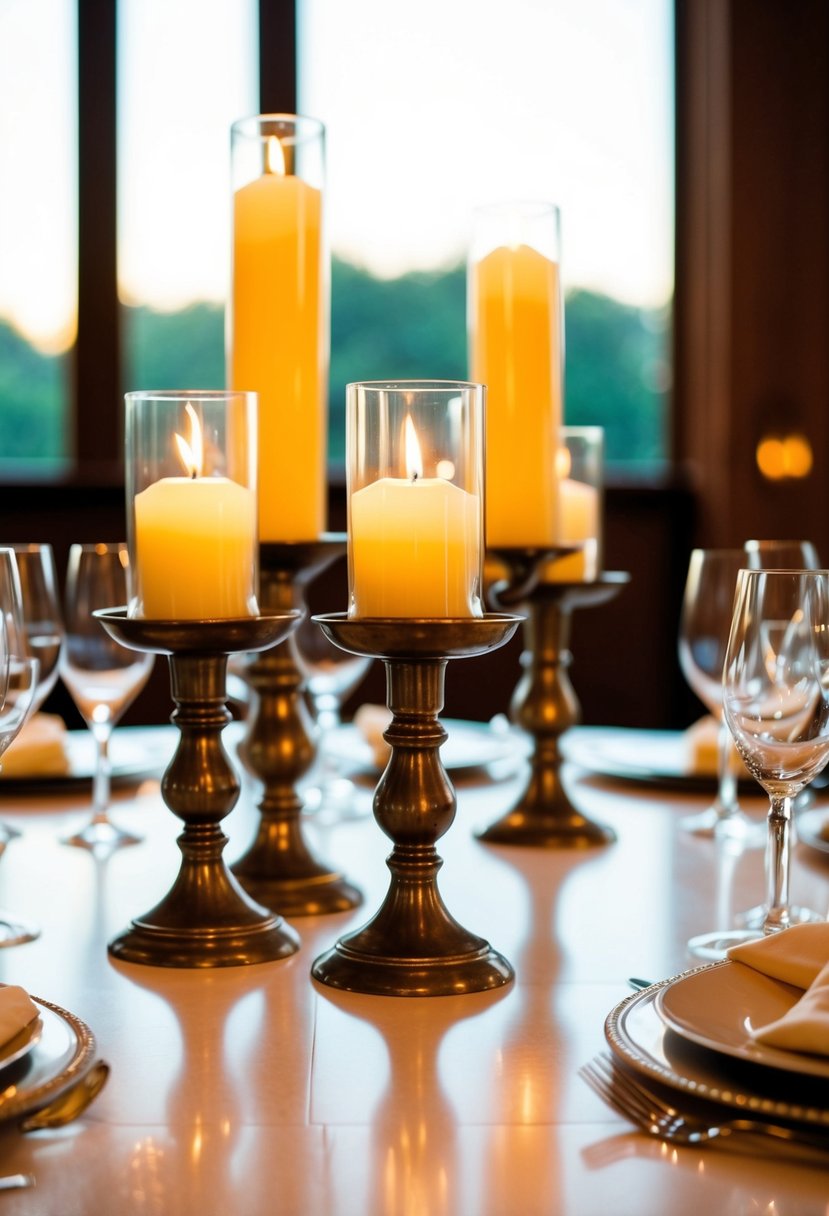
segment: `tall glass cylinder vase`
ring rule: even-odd
[[[259,533],[261,542],[303,542],[319,538],[326,526],[327,405],[329,348],[329,262],[324,230],[325,129],[319,121],[305,116],[274,114],[244,118],[233,125],[231,144],[233,243],[227,334],[227,373],[229,386],[259,394]]]
[[[468,317],[470,378],[487,385],[486,520],[488,548],[542,548],[554,546],[558,539],[558,482],[554,475],[562,418],[563,342],[563,312],[560,269],[560,222],[558,209],[550,203],[511,203],[479,209],[475,214],[468,264]]]
[[[347,388],[349,615],[353,618],[461,618],[482,616],[481,585],[483,504],[483,386],[462,381],[416,381],[352,383]]]

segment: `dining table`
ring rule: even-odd
[[[803,1154],[772,1142],[681,1146],[644,1132],[601,1100],[579,1072],[586,1063],[610,1051],[641,1076],[664,1066],[665,1034],[647,987],[709,964],[688,954],[689,938],[725,924],[764,896],[763,849],[686,831],[683,822],[712,801],[714,778],[671,770],[680,735],[618,727],[573,727],[562,780],[574,805],[614,834],[606,845],[568,849],[484,844],[477,834],[507,810],[527,781],[527,749],[519,736],[481,723],[448,722],[447,769],[458,799],[454,822],[440,841],[440,890],[451,915],[509,960],[516,978],[494,991],[438,997],[387,997],[340,991],[312,979],[311,963],[344,933],[368,921],[387,893],[389,842],[370,813],[378,774],[349,725],[325,742],[350,784],[338,804],[313,799],[318,770],[308,773],[304,830],[315,849],[362,891],[362,905],[348,912],[292,918],[301,946],[288,958],[268,963],[193,969],[124,963],[107,953],[111,939],[164,896],[178,872],[181,823],[162,801],[159,779],[177,744],[175,726],[123,727],[115,731],[112,817],[142,839],[105,857],[62,842],[89,815],[90,785],[83,768],[61,779],[19,778],[0,785],[0,821],[20,831],[0,856],[0,908],[38,923],[37,940],[0,950],[0,982],[17,985],[90,1037],[89,1058],[109,1064],[108,1082],[87,1108],[66,1126],[25,1131],[0,1108],[0,1175],[29,1174],[34,1186],[0,1192],[0,1216],[479,1216],[657,1216],[708,1213],[826,1216],[829,1205],[829,1083],[822,1110],[812,1116],[826,1133],[826,1154]],[[795,901],[829,910],[829,852],[800,837],[793,856],[792,885]],[[241,794],[223,824],[228,862],[242,855],[256,832],[260,786],[239,763]],[[685,1057],[721,1085],[723,1116],[732,1114],[741,1063],[686,1044]],[[776,1103],[796,1103],[801,1077],[774,1073]],[[740,793],[743,807],[762,824],[766,796],[749,786]],[[225,730],[226,749],[235,763],[245,725],[234,721]],[[666,1077],[679,1105],[685,1097],[682,1076]],[[825,796],[817,789],[806,813],[815,817]],[[675,1051],[668,1071],[681,1072],[682,1051]]]

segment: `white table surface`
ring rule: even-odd
[[[667,1213],[826,1214],[829,1170],[791,1162],[771,1149],[761,1157],[714,1150],[674,1149],[637,1132],[603,1105],[576,1074],[579,1067],[604,1047],[604,1017],[628,993],[627,976],[661,979],[693,965],[684,943],[731,910],[757,903],[763,894],[761,850],[728,861],[712,841],[683,834],[678,821],[708,800],[644,785],[599,783],[572,769],[568,781],[576,802],[618,832],[617,843],[581,853],[484,846],[472,834],[506,809],[522,778],[487,782],[458,780],[458,815],[438,847],[445,860],[439,884],[449,909],[466,927],[486,938],[514,964],[517,981],[499,993],[438,999],[374,998],[336,993],[310,981],[309,966],[342,932],[373,915],[386,890],[389,843],[368,814],[336,825],[309,824],[309,840],[363,889],[366,903],[351,914],[293,920],[303,941],[290,960],[248,967],[193,971],[114,964],[106,952],[106,941],[166,893],[178,869],[178,821],[162,804],[155,781],[116,796],[115,815],[146,839],[103,862],[58,841],[87,811],[88,792],[0,800],[0,818],[24,830],[0,859],[0,905],[39,921],[43,934],[36,942],[0,951],[0,977],[77,1014],[89,1024],[112,1071],[106,1088],[82,1118],[62,1130],[24,1135],[8,1124],[0,1128],[0,1172],[32,1171],[37,1188],[0,1194],[0,1216],[178,1215],[266,1216],[663,1216]],[[794,896],[824,909],[829,903],[829,858],[799,845],[793,870]],[[256,787],[246,780],[240,803],[226,821],[229,861],[244,851],[256,826]],[[163,728],[146,736],[173,750],[176,732]],[[372,787],[364,784],[358,798],[367,813]]]

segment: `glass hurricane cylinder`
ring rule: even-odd
[[[596,580],[602,570],[603,520],[603,469],[604,429],[596,426],[562,427],[556,462],[559,503],[558,540],[562,547],[576,549],[574,553],[557,559],[547,567],[544,578],[554,582],[591,582]]]
[[[558,480],[551,475],[557,457],[562,419],[563,358],[563,312],[560,268],[560,216],[554,204],[543,203],[510,203],[478,209],[474,216],[468,267],[468,316],[470,377],[487,385],[486,518],[487,543],[491,547],[546,548],[558,542]]]
[[[263,543],[315,541],[325,531],[328,369],[329,355],[329,264],[323,223],[323,191],[325,168],[325,129],[319,121],[300,115],[270,114],[241,119],[232,126],[231,153],[233,236],[227,334],[228,385],[259,393],[259,533]]]
[[[463,381],[414,381],[357,383],[347,385],[347,452],[349,614],[351,618],[465,618],[482,616],[481,591],[483,502],[483,386]]]
[[[256,471],[256,394],[231,391],[182,391],[131,392],[126,395],[126,494],[131,577],[129,616],[160,620],[234,619],[257,614],[256,585],[258,563]]]

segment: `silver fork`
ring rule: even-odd
[[[759,1136],[797,1147],[805,1147],[829,1154],[829,1135],[748,1118],[733,1118],[714,1124],[698,1116],[681,1112],[621,1069],[606,1055],[601,1055],[579,1069],[579,1074],[607,1104],[649,1134],[669,1142],[697,1146],[716,1142],[737,1147],[744,1137]]]

